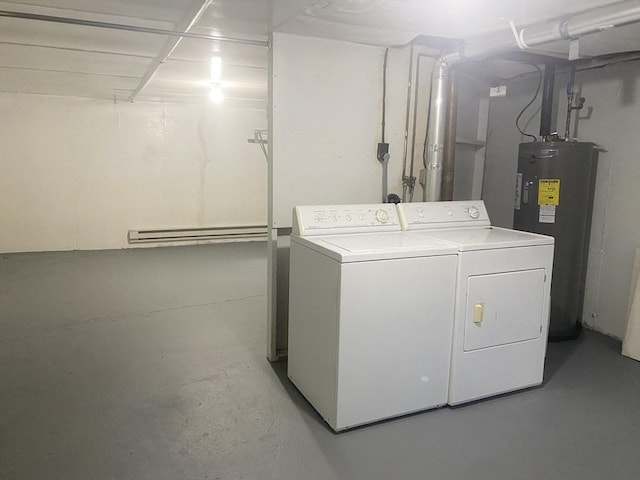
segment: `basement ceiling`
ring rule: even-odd
[[[267,73],[268,49],[264,46],[185,37],[171,50],[179,37],[25,19],[0,17],[0,91],[112,99],[118,101],[203,102],[213,89],[220,87],[226,103],[246,108],[265,108],[267,100]],[[172,31],[184,31],[205,36],[230,37],[265,43],[270,32],[275,31],[386,46],[405,44],[419,35],[467,40],[509,28],[508,24],[525,25],[565,16],[592,8],[618,2],[607,0],[288,0],[12,0],[0,0],[0,10]],[[581,40],[581,57],[640,49],[640,31],[637,24],[603,32]],[[543,46],[546,52],[565,56],[568,49],[568,41]]]

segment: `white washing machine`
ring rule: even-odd
[[[457,247],[445,242],[424,238],[417,234],[402,232],[395,206],[391,204],[295,207],[290,257],[288,377],[335,431],[447,404],[447,399],[452,331]]]
[[[429,238],[450,242],[458,247],[458,253],[455,314],[448,404],[455,405],[532,386],[542,384],[547,340],[554,241],[552,237],[500,228],[491,226],[488,214],[482,201],[453,202],[401,203],[398,208],[404,230],[419,232]]]

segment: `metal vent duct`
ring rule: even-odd
[[[529,26],[514,30],[514,34],[503,34],[465,43],[460,49],[444,56],[445,61],[450,64],[456,63],[468,59],[476,59],[507,52],[516,48],[523,49],[560,40],[567,40],[590,34],[597,33],[612,28],[640,22],[640,3],[636,0],[627,1],[583,12],[566,19]]]
[[[425,185],[423,191],[423,201],[440,201],[441,194],[442,170],[444,155],[444,144],[446,121],[447,103],[449,88],[449,72],[450,68],[446,60],[440,58],[435,65],[432,74],[432,86],[429,110],[429,122],[425,147],[424,164],[426,171]]]
[[[512,35],[507,37],[504,33],[473,42],[466,43],[456,51],[445,55],[436,63],[432,76],[432,95],[429,108],[427,139],[425,146],[424,164],[426,170],[423,201],[437,201],[441,199],[441,191],[443,167],[446,118],[446,105],[449,88],[449,70],[451,65],[469,59],[476,59],[507,52],[517,48],[523,49],[560,40],[572,39],[620,26],[640,22],[640,1],[632,0],[591,10],[575,15],[568,19],[525,27],[518,30],[514,26]]]

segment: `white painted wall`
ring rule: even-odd
[[[128,229],[266,224],[266,161],[258,146],[247,143],[254,129],[267,128],[266,112],[257,110],[245,110],[207,104],[202,106],[152,103],[118,103],[89,99],[0,93],[0,252],[126,248]]]
[[[640,62],[634,61],[578,72],[576,76],[576,91],[586,98],[585,109],[577,114],[582,117],[572,131],[580,140],[595,142],[608,150],[600,154],[595,195],[583,317],[583,321],[587,326],[618,338],[624,335],[635,248],[640,247],[640,215],[636,212],[640,202],[640,137],[637,130],[640,123]],[[494,224],[511,227],[513,220],[513,198],[519,137],[513,123],[518,112],[530,99],[537,83],[535,79],[509,83],[507,97],[492,100],[490,111],[490,128],[484,189],[484,197]],[[564,131],[566,100],[564,89],[568,76],[562,75],[555,80],[558,103],[557,127]],[[539,134],[539,115],[535,114],[528,128],[533,134]],[[523,125],[533,116],[529,114],[523,117]],[[539,106],[539,101],[531,108],[534,113]]]
[[[490,100],[483,193],[483,198],[487,207],[493,225],[511,228],[513,226],[515,181],[517,172],[517,165],[518,147],[520,143],[532,140],[520,135],[515,125],[515,121],[522,108],[532,99],[538,83],[538,78],[531,78],[507,83],[507,97],[495,97]],[[538,97],[521,118],[519,125],[525,132],[537,136],[539,132],[540,120],[541,90]]]
[[[382,168],[376,158],[376,149],[381,133],[383,48],[344,42],[278,33],[274,33],[272,55],[272,141],[273,169],[272,173],[273,227],[291,227],[291,212],[294,205],[309,204],[377,203],[382,201]],[[403,148],[408,56],[405,50],[391,50],[389,55],[386,124],[386,141],[390,143],[389,192],[400,193]]]
[[[593,108],[589,119],[578,120],[577,135],[580,139],[594,142],[605,147],[608,151],[601,154],[599,159],[584,306],[584,321],[588,326],[621,339],[625,331],[635,250],[640,247],[640,188],[640,137],[638,133],[640,124],[640,62],[635,62],[612,66],[604,69],[579,72],[576,76],[576,88],[587,100],[585,106]],[[558,125],[564,125],[566,103],[561,103]],[[586,116],[584,109],[578,116]]]
[[[456,137],[457,141],[455,155],[453,200],[481,199],[482,195],[482,188],[486,147],[489,97],[489,86],[481,79],[477,78],[462,68],[456,68],[456,77],[458,96],[457,108]]]

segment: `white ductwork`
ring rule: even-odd
[[[598,32],[612,28],[640,22],[640,3],[636,0],[629,0],[577,14],[567,19],[558,20],[519,29],[515,28],[513,32],[506,31],[501,34],[483,39],[466,43],[457,51],[444,56],[446,63],[453,64],[468,59],[476,59],[509,51],[515,48],[526,48],[560,40],[566,40]]]
[[[437,201],[441,199],[441,191],[446,119],[446,106],[449,87],[449,70],[451,65],[469,59],[477,59],[510,51],[516,48],[522,49],[559,40],[576,38],[620,26],[640,22],[640,1],[630,0],[577,14],[568,19],[536,25],[519,29],[512,25],[512,31],[506,31],[491,37],[466,43],[457,51],[444,55],[435,65],[432,76],[432,91],[429,109],[427,137],[425,145],[424,165],[426,170],[423,201]]]
[[[447,102],[449,87],[449,64],[442,58],[435,63],[432,75],[431,90],[431,99],[430,97],[427,137],[425,145],[424,165],[426,170],[423,194],[423,201],[440,201],[441,194],[442,172],[444,153],[444,143],[446,122]]]

